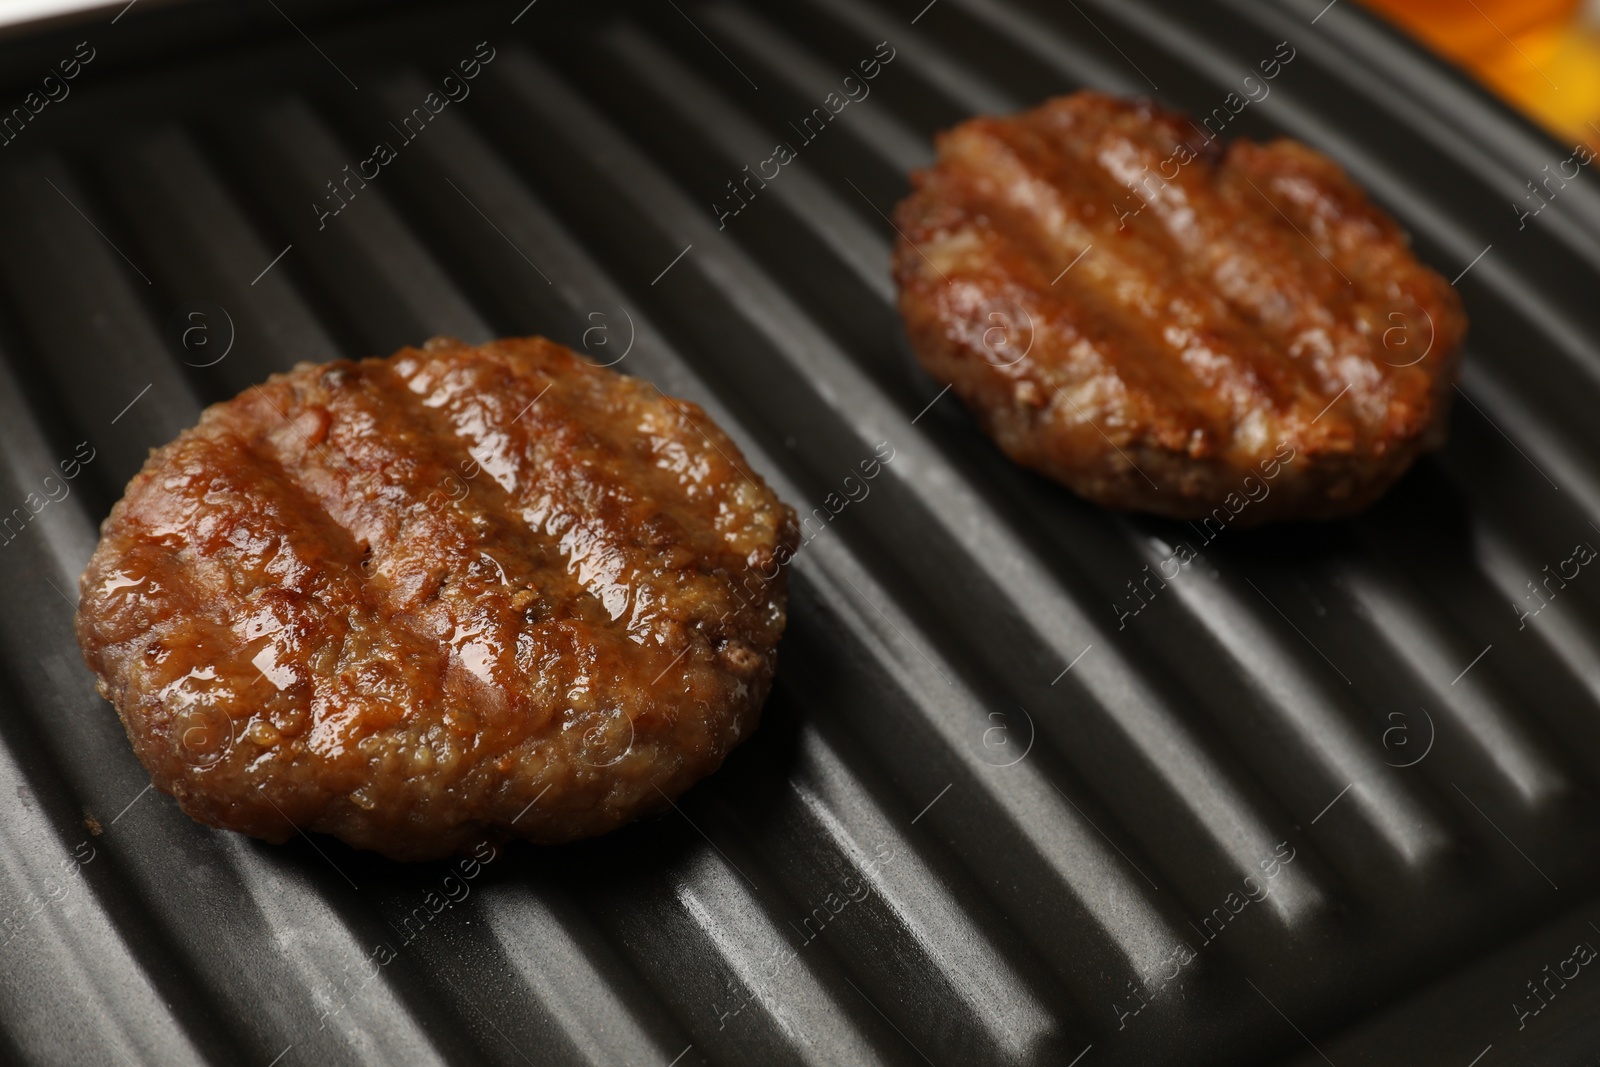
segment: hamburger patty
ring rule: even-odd
[[[663,397],[652,385],[590,366],[561,345],[534,337],[472,347],[441,338],[383,359],[300,366],[205,412],[199,424],[153,454],[112,511],[81,583],[77,631],[84,654],[154,781],[197,820],[281,843],[298,830],[318,830],[401,860],[447,856],[488,836],[557,843],[608,831],[676,796],[709,772],[755,727],[775,670],[775,647],[785,626],[785,560],[796,542],[793,512],[747,467],[734,444],[696,405]]]
[[[953,389],[1006,454],[1100,504],[1187,519],[1213,516],[1245,526],[1278,519],[1335,517],[1363,509],[1385,491],[1424,449],[1440,445],[1465,322],[1455,290],[1411,255],[1406,236],[1331,160],[1295,141],[1220,143],[1190,120],[1152,104],[1081,91],[1007,118],[977,117],[938,136],[936,163],[913,175],[913,193],[898,206],[894,272],[910,341],[926,371]]]

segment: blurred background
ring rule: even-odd
[[[1364,3],[1469,72],[1497,94],[1564,141],[1588,143],[1600,151],[1600,0],[1343,0]],[[140,0],[0,0],[0,29],[88,9],[132,6]]]
[[[1367,4],[1476,76],[1480,81],[1561,139],[1600,147],[1600,0],[1364,0]]]

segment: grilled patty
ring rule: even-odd
[[[1381,495],[1425,449],[1440,445],[1466,321],[1454,288],[1412,256],[1406,235],[1330,159],[1295,141],[1222,143],[1207,128],[1152,104],[1082,91],[1014,116],[975,118],[939,135],[937,162],[913,176],[913,193],[898,206],[894,271],[910,342],[926,372],[951,387],[1008,456],[1102,505],[1188,519],[1207,517],[1244,526],[1282,519],[1335,517],[1359,511]]]
[[[665,397],[651,385],[591,366],[560,345],[536,337],[471,347],[441,338],[383,359],[300,366],[205,412],[199,424],[153,454],[103,525],[101,541],[82,578],[77,630],[85,656],[155,783],[198,820],[281,843],[298,830],[320,831],[403,860],[444,856],[488,837],[558,843],[608,831],[684,792],[754,729],[772,678],[785,617],[785,561],[797,538],[792,511],[747,467],[731,440],[694,404]]]

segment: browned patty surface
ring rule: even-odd
[[[1388,488],[1424,449],[1440,444],[1465,321],[1455,290],[1411,255],[1406,235],[1331,160],[1295,141],[1222,143],[1192,121],[1148,103],[1081,91],[1007,118],[979,117],[939,135],[937,162],[913,176],[913,193],[898,206],[894,269],[910,341],[926,371],[954,390],[1009,456],[1101,504],[1189,519],[1211,516],[1243,526],[1279,519],[1332,517],[1361,510]]]
[[[198,820],[281,843],[298,830],[322,831],[399,859],[438,858],[490,835],[556,843],[604,832],[666,802],[712,771],[755,726],[775,669],[775,647],[785,624],[785,559],[796,541],[793,512],[750,470],[729,438],[694,404],[667,398],[649,384],[590,366],[560,345],[536,337],[470,347],[442,338],[384,359],[300,366],[205,412],[199,424],[153,454],[104,523],[101,542],[82,578],[77,630],[85,656],[156,784]]]

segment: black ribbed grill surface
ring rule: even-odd
[[[1132,1064],[1594,1062],[1600,992],[1573,943],[1600,943],[1594,778],[1600,767],[1600,585],[1574,547],[1600,544],[1600,312],[1591,296],[1600,256],[1600,185],[1584,173],[1519,228],[1526,183],[1568,155],[1344,3],[1016,3],[999,0],[578,5],[549,1],[403,7],[191,4],[99,13],[76,26],[0,45],[9,101],[87,40],[96,58],[0,152],[0,576],[0,1060],[33,1063]],[[470,340],[546,334],[704,405],[807,521],[776,689],[759,733],[669,813],[598,841],[560,849],[503,848],[483,865],[395,865],[318,837],[277,848],[196,825],[153,789],[81,662],[71,631],[76,582],[106,511],[147,455],[217,402],[296,362],[380,354],[443,333]],[[1450,444],[1358,520],[1205,538],[1186,524],[1112,515],[1013,467],[912,365],[892,302],[889,213],[942,126],[1083,86],[1156,96],[1197,114],[1218,106],[1284,40],[1296,55],[1228,133],[1297,135],[1336,157],[1412,230],[1420,255],[1458,283],[1473,323]],[[493,52],[479,75],[412,139],[398,126],[460,60]],[[866,97],[814,119],[853,68],[888,51]],[[1186,541],[1200,557],[1138,601],[1128,589]],[[796,156],[766,183],[741,184],[782,141]],[[379,141],[394,150],[373,179],[328,190],[374,156]]]

